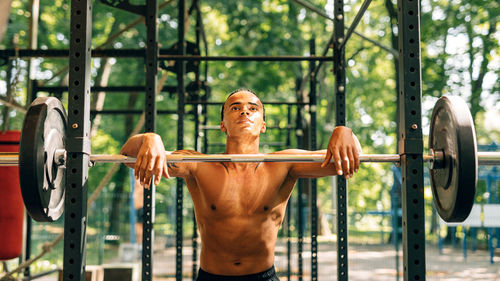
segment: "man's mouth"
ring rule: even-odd
[[[238,124],[245,123],[254,123],[249,119],[248,119],[244,118],[246,119],[241,119],[237,122]]]

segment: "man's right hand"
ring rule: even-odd
[[[144,134],[135,136],[130,138],[124,145],[121,150],[121,154],[137,158],[136,162],[134,166],[134,172],[135,178],[139,180],[144,187],[149,188],[153,175],[155,178],[155,184],[158,185],[162,176],[169,178],[168,170],[166,160],[166,152],[160,136],[153,133],[146,133]]]

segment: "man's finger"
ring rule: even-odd
[[[360,164],[360,162],[359,153],[357,148],[353,148],[353,152],[352,155],[353,153],[354,163],[355,163],[354,166],[354,171],[357,172],[359,168]]]
[[[163,169],[163,176],[164,176],[168,179],[170,179],[170,176],[168,172],[168,166],[166,161],[165,161]]]
[[[335,165],[335,167],[337,171],[337,175],[341,175],[343,174],[342,170],[341,159],[340,153],[338,149],[335,149],[333,152],[333,157]]]
[[[153,171],[151,170],[147,170],[145,174],[144,183],[145,185],[149,187],[151,186],[151,182],[153,175]]]
[[[349,178],[348,177],[350,173],[349,164],[349,159],[345,148],[344,148],[340,150],[340,156],[342,160],[342,170],[345,178]]]
[[[351,177],[353,175],[355,167],[355,160],[353,154],[353,152],[351,148],[348,148],[346,152],[349,162],[349,176]]]
[[[155,185],[158,185],[161,179],[163,166],[161,157],[158,157],[156,161],[155,167],[155,171],[154,175],[155,179]]]
[[[146,183],[146,179],[149,163],[149,159],[145,158],[147,157],[145,155],[144,158],[141,164],[140,173],[140,179],[142,184],[145,185]]]
[[[332,155],[329,149],[328,148],[325,159],[321,165],[322,168],[326,166],[329,163],[332,156]]]
[[[140,167],[141,167],[142,155],[140,154],[138,154],[137,157],[134,169],[134,175],[135,179],[137,179],[138,181],[139,177]]]

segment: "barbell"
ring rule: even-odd
[[[465,220],[471,211],[474,200],[477,178],[477,165],[500,165],[500,152],[478,152],[472,118],[466,103],[460,97],[444,96],[437,101],[432,114],[429,141],[429,154],[423,154],[423,161],[429,162],[431,185],[435,205],[440,216],[447,222],[459,222]],[[20,183],[23,199],[28,212],[33,219],[40,222],[51,222],[56,220],[63,214],[66,173],[66,156],[65,143],[67,124],[67,118],[63,105],[56,97],[39,97],[30,106],[26,114],[21,135],[19,154],[0,152],[0,166],[19,166]],[[325,155],[314,153],[297,155],[287,154],[223,154],[199,155],[167,154],[166,158],[168,162],[289,162],[318,163],[323,162]],[[89,166],[96,162],[115,163],[135,163],[136,159],[122,155],[113,155],[91,154],[89,158]],[[399,163],[402,156],[395,154],[360,154],[360,162],[384,162]]]

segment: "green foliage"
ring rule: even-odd
[[[499,25],[500,11],[499,2],[478,0],[458,1],[424,0],[422,4],[421,29],[422,90],[425,102],[445,94],[459,94],[468,99],[474,113],[479,143],[500,142],[500,128],[489,116],[499,116],[500,81],[499,30],[489,35],[488,30]],[[201,46],[201,55],[309,55],[309,39],[315,39],[317,55],[322,52],[333,30],[333,23],[291,1],[279,0],[251,1],[232,1],[206,0],[200,2],[208,52]],[[360,139],[364,153],[396,153],[397,140],[396,131],[396,93],[397,81],[394,56],[353,34],[346,47],[347,79],[347,123]],[[201,79],[206,80],[211,88],[210,101],[223,101],[229,92],[237,88],[246,87],[255,90],[263,101],[297,101],[296,81],[303,78],[309,66],[307,62],[209,62],[207,78],[202,72]],[[127,30],[106,46],[101,46],[113,35],[140,17],[105,5],[94,0],[92,32],[92,48],[138,49],[146,46],[145,25],[141,23]],[[366,164],[349,183],[349,209],[359,211],[390,208],[389,190],[392,185],[392,173],[388,165]],[[69,5],[67,1],[58,0],[41,4],[38,40],[38,47],[42,49],[64,49],[69,47]],[[117,153],[140,116],[106,115],[101,120],[98,133],[92,140],[92,153]],[[334,66],[326,61],[318,76],[318,148],[325,148],[334,125],[334,77],[330,71]],[[388,14],[385,3],[374,1],[358,26],[357,31],[387,46],[391,46],[391,24],[396,22]],[[28,39],[29,0],[14,0],[8,29],[0,48],[14,48],[12,38],[18,37],[17,47],[26,48]],[[119,58],[111,60],[111,74],[107,84],[112,86],[145,84],[144,59]],[[160,233],[174,232],[175,180],[164,180],[157,188],[157,222]],[[35,61],[35,77],[47,85],[66,85],[66,72],[54,76],[67,65],[67,59],[40,58]],[[177,40],[177,0],[159,10],[159,41],[162,48],[170,48]],[[108,93],[105,100],[104,109],[144,109],[144,93]],[[163,138],[167,150],[175,150],[177,146],[177,117],[173,115],[158,115],[157,131]],[[319,204],[325,213],[331,212],[332,200],[330,178],[318,180]],[[287,106],[267,106],[268,125],[286,126]],[[191,149],[195,147],[194,115],[187,114],[184,123],[184,148]],[[108,164],[98,164],[90,170],[89,185],[91,191],[97,186],[109,168]],[[177,110],[177,95],[163,92],[158,95],[158,109]],[[269,130],[262,136],[263,142],[284,142],[286,131]],[[362,2],[347,1],[345,7],[347,24],[351,23]],[[208,106],[208,125],[219,125],[219,106]],[[93,58],[92,84],[100,82],[98,73],[104,64],[104,59]],[[224,135],[217,130],[204,131],[211,143],[224,143]],[[187,40],[195,42],[195,14],[189,17]],[[115,177],[109,187],[123,186],[124,193],[129,190],[128,179]],[[317,7],[331,13],[330,0],[309,1]],[[26,78],[15,98],[20,103],[25,104]],[[168,76],[166,86],[176,86],[176,73],[159,72]],[[185,198],[186,216],[190,218],[191,203],[186,191]],[[431,109],[424,102],[422,115],[426,123]],[[214,146],[207,150],[211,153],[223,152],[223,146]],[[6,80],[6,66],[0,69],[0,83]],[[291,147],[298,147],[293,130]],[[263,147],[263,153],[282,148]],[[12,122],[12,128],[20,129],[20,122]],[[192,112],[196,107],[186,105],[186,112]],[[195,79],[192,73],[187,75],[189,83]],[[484,69],[481,64],[486,58],[489,62]],[[4,97],[5,91],[0,88],[0,96]],[[296,115],[297,109],[293,107],[292,116]],[[206,62],[202,62],[200,70],[204,69]],[[122,200],[121,209],[127,204]]]

